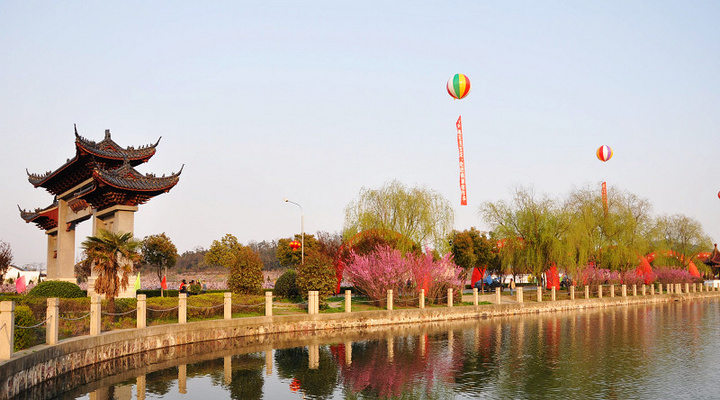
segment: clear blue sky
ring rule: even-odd
[[[508,199],[514,185],[532,186],[537,193],[563,198],[572,188],[599,187],[601,180],[650,200],[655,215],[682,213],[698,220],[714,240],[720,240],[720,186],[718,153],[720,134],[720,2],[714,1],[620,1],[457,1],[271,2],[126,1],[122,2],[39,2],[5,1],[0,3],[0,172],[4,191],[0,199],[0,239],[11,243],[17,264],[46,261],[44,232],[20,219],[16,204],[28,210],[49,205],[53,196],[28,184],[25,169],[39,174],[57,168],[74,155],[73,123],[81,135],[98,142],[107,128],[122,146],[150,144],[163,136],[157,154],[138,170],[162,174],[184,169],[178,187],[140,207],[135,219],[136,237],[166,231],[182,252],[232,233],[244,243],[290,236],[300,231],[300,209],[283,201],[284,196],[303,205],[306,232],[342,230],[344,209],[364,187],[377,188],[391,180],[438,191],[454,204],[456,228],[488,228],[477,212],[482,202]],[[469,206],[460,207],[455,119],[463,114]],[[468,75],[473,87],[467,99],[454,102],[445,91],[446,79],[458,72]],[[615,149],[614,159],[604,165],[594,157],[595,150],[604,143]],[[91,231],[87,222],[79,226],[77,243]]]

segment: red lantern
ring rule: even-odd
[[[297,241],[298,240],[294,240],[290,242],[289,245],[293,251],[294,251],[301,247],[301,242]]]

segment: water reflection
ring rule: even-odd
[[[264,399],[287,398],[330,399],[373,399],[578,398],[616,399],[637,398],[718,398],[713,384],[719,377],[720,364],[716,350],[720,341],[720,303],[717,299],[686,302],[489,319],[448,324],[366,330],[352,333],[320,333],[306,337],[271,337],[243,342],[193,346],[175,351],[175,365],[169,366],[160,361],[149,366],[141,360],[158,360],[151,356],[138,359],[140,364],[125,363],[127,371],[72,390],[60,398],[73,399]]]

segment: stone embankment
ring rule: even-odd
[[[690,290],[686,285],[684,292],[679,286],[671,293],[661,294],[653,292],[649,295],[643,287],[642,295],[635,290],[628,293],[623,286],[621,295],[615,297],[615,291],[605,297],[596,298],[577,298],[566,300],[530,302],[523,301],[521,291],[518,297],[505,301],[508,296],[490,295],[501,301],[490,305],[453,305],[450,301],[447,307],[425,307],[393,310],[390,302],[388,310],[336,313],[323,314],[317,313],[317,306],[310,305],[308,314],[272,316],[272,298],[267,303],[270,310],[264,317],[229,318],[185,323],[181,318],[178,324],[151,326],[147,327],[140,323],[138,328],[92,334],[58,341],[53,341],[16,353],[9,352],[9,357],[0,362],[0,398],[11,398],[45,382],[58,382],[57,378],[64,374],[106,361],[180,345],[283,333],[298,336],[322,330],[346,331],[350,332],[376,327],[404,324],[417,325],[427,323],[464,320],[468,321],[500,316],[540,313],[641,304],[648,304],[720,297],[719,291],[702,287]],[[8,334],[8,305],[2,302],[4,312],[0,314],[0,340]],[[102,371],[96,373],[109,375],[113,371]],[[474,299],[476,304],[479,296],[475,294]]]

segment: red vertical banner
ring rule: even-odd
[[[461,205],[465,206],[467,205],[466,182],[465,168],[464,155],[464,151],[463,138],[461,117],[460,115],[456,123],[457,132],[457,136],[459,155],[460,177],[461,203]]]
[[[602,198],[604,210],[605,215],[607,216],[608,212],[608,204],[607,189],[606,182],[602,182]]]

